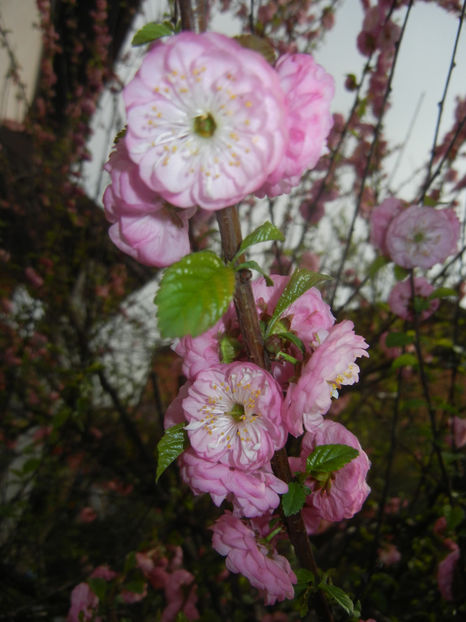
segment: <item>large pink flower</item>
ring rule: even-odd
[[[322,154],[326,139],[333,123],[329,105],[334,94],[334,80],[309,54],[286,54],[277,61],[276,68],[288,105],[288,143],[285,155],[259,191],[257,196],[274,196],[288,192],[298,184],[304,171],[314,167]]]
[[[308,532],[312,533],[316,531],[321,520],[334,522],[353,517],[355,513],[359,512],[370,491],[366,478],[370,466],[370,462],[366,454],[362,449],[358,440],[353,434],[342,425],[336,422],[322,418],[320,424],[314,427],[312,432],[306,432],[303,438],[300,459],[290,459],[292,471],[304,471],[307,457],[317,446],[329,444],[344,444],[358,449],[359,455],[340,469],[329,475],[328,481],[324,484],[311,478],[306,481],[306,485],[311,489],[311,493],[307,496],[303,514]]]
[[[211,32],[200,34],[184,32],[154,44],[146,55],[136,76],[125,88],[123,93],[127,112],[128,129],[125,139],[131,159],[138,164],[140,175],[147,185],[171,203],[180,207],[200,206],[206,209],[215,210],[234,204],[259,188],[283,157],[287,140],[286,122],[287,108],[277,74],[259,53],[244,48],[230,38]]]
[[[306,429],[311,429],[316,416],[324,415],[330,409],[332,397],[338,397],[338,390],[344,385],[351,385],[359,380],[359,368],[354,362],[357,357],[368,356],[366,349],[368,345],[361,336],[356,335],[353,329],[354,325],[351,321],[346,320],[333,326],[303,368],[301,376],[296,383],[290,383],[283,406],[283,412],[285,421],[291,434],[298,436],[303,433],[303,424]]]
[[[412,293],[410,278],[395,284],[388,297],[388,304],[392,312],[404,319],[411,320],[414,318]],[[423,277],[414,277],[414,295],[421,298],[426,298],[434,291],[434,287]],[[425,320],[436,311],[439,306],[439,299],[430,299],[428,308],[420,312],[420,319]]]
[[[247,577],[251,584],[263,593],[266,605],[271,605],[286,598],[290,599],[294,597],[293,584],[298,581],[287,559],[276,552],[272,545],[267,546],[256,539],[256,534],[254,530],[229,512],[225,512],[216,522],[212,528],[213,532],[212,545],[217,552],[226,557],[226,566],[231,572],[240,573]]]
[[[180,210],[169,205],[143,182],[139,175],[138,168],[129,158],[124,142],[120,139],[105,168],[111,174],[111,183],[105,191],[103,198],[106,218],[113,223],[109,230],[109,235],[113,243],[121,250],[143,264],[160,267],[168,266],[190,252],[188,220],[196,210]]]
[[[391,222],[386,235],[386,247],[390,256],[395,263],[407,269],[418,267],[427,269],[438,263],[443,262],[448,256],[456,251],[460,225],[457,217],[453,209],[437,210],[433,208],[417,205],[413,205],[400,213]]]
[[[198,456],[192,449],[188,449],[179,458],[180,471],[183,481],[188,484],[195,494],[209,493],[215,505],[219,506],[226,499],[233,504],[233,513],[237,516],[242,516],[250,518],[261,516],[277,508],[280,502],[279,494],[287,493],[288,488],[287,484],[273,475],[269,464],[253,471],[244,471],[227,466],[218,462],[212,462]]]
[[[182,405],[188,425],[186,427],[191,445],[195,452],[205,459],[241,469],[254,470],[269,462],[276,450],[284,446],[287,434],[281,418],[282,393],[278,384],[270,374],[253,364],[240,362],[227,365],[219,365],[200,371],[188,391],[188,396],[183,400]]]
[[[371,211],[370,228],[370,241],[383,255],[388,256],[389,252],[386,245],[386,236],[388,228],[392,221],[403,209],[402,203],[400,200],[393,197],[389,197]]]

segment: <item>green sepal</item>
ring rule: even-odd
[[[315,473],[317,478],[322,474],[331,473],[337,471],[347,464],[359,455],[359,451],[353,447],[343,444],[327,444],[323,445],[318,445],[307,458],[306,463],[306,472],[311,475]]]
[[[156,483],[160,477],[169,465],[188,447],[189,443],[186,431],[184,429],[186,423],[179,423],[167,429],[157,445],[157,458]]]
[[[186,335],[197,336],[206,331],[217,322],[226,311],[233,297],[235,285],[235,273],[232,267],[226,266],[218,256],[211,251],[201,251],[186,256],[166,269],[154,301],[158,308],[157,312],[158,326],[162,337],[169,338],[181,337]]]
[[[274,225],[268,221],[266,221],[243,239],[238,250],[232,260],[234,263],[240,255],[249,247],[263,242],[272,241],[283,241],[284,237],[281,231]]]
[[[266,285],[270,287],[273,286],[273,281],[270,277],[260,266],[256,261],[252,260],[247,261],[242,263],[234,267],[236,271],[244,269],[248,269],[255,270],[261,274],[265,279]]]
[[[266,330],[266,336],[272,334],[274,326],[282,314],[291,304],[312,287],[321,282],[332,278],[326,275],[315,273],[303,268],[297,268],[290,278],[278,301]]]
[[[158,23],[152,22],[145,25],[133,36],[132,42],[132,46],[138,46],[146,44],[165,36],[173,35],[175,31],[173,25],[169,22],[166,21],[162,23]]]
[[[219,339],[220,359],[221,363],[230,363],[234,361],[237,357],[242,348],[242,347],[238,339],[224,335]]]
[[[304,505],[306,497],[311,490],[301,482],[292,481],[288,483],[288,492],[282,495],[281,499],[283,512],[286,517],[298,513]]]

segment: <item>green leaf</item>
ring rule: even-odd
[[[278,333],[274,333],[276,336],[289,341],[292,342],[303,354],[305,351],[305,347],[301,339],[298,338],[294,333],[288,332],[282,332]]]
[[[142,594],[144,591],[146,585],[146,581],[142,578],[137,578],[139,579],[133,579],[127,583],[124,584],[124,589],[130,592],[138,594]]]
[[[336,586],[326,583],[321,582],[318,587],[345,610],[348,615],[352,615],[354,611],[354,605],[351,599],[344,590]]]
[[[314,472],[319,473],[330,473],[340,469],[359,455],[359,452],[353,447],[343,444],[327,444],[317,446],[309,456],[306,461],[306,472],[310,473]]]
[[[284,237],[281,231],[270,222],[267,221],[245,237],[240,246],[232,261],[234,262],[247,248],[253,245],[264,242],[276,240],[283,241]]]
[[[203,333],[216,323],[225,312],[232,299],[235,286],[235,273],[232,267],[226,266],[216,254],[210,251],[201,251],[187,256],[167,268],[161,281],[159,289],[155,299],[158,309],[157,313],[159,330],[162,336],[168,338],[181,337],[185,335],[197,336]]]
[[[169,465],[181,454],[188,445],[187,435],[184,429],[185,425],[184,422],[173,426],[167,429],[157,445],[157,459],[156,482]]]
[[[395,347],[402,346],[410,344],[414,341],[414,335],[407,333],[389,333],[385,339],[385,343],[387,347]]]
[[[255,270],[261,274],[265,279],[267,286],[273,286],[273,281],[270,277],[260,266],[257,262],[253,260],[249,260],[240,264],[235,267],[235,270],[238,271],[244,269],[250,269]]]
[[[394,359],[391,366],[393,370],[403,367],[409,366],[413,367],[417,365],[417,359],[415,355],[409,353],[405,353]]]
[[[241,351],[242,347],[238,339],[229,336],[225,334],[219,339],[220,359],[221,363],[230,363],[234,361],[239,353]]]
[[[299,482],[289,482],[288,487],[288,492],[282,495],[282,506],[285,517],[298,513],[304,505],[306,497],[310,490],[307,486]]]
[[[438,298],[442,298],[450,296],[456,297],[458,292],[454,289],[445,287],[439,287],[434,290],[428,297],[429,300]]]
[[[368,275],[370,278],[374,278],[378,271],[388,263],[391,261],[386,257],[382,255],[379,255],[371,264],[368,269]]]
[[[448,529],[454,531],[460,524],[464,518],[464,511],[459,506],[451,507],[450,505],[446,505],[443,509]]]
[[[106,580],[98,577],[90,578],[87,581],[87,582],[92,591],[100,600],[104,600],[107,590],[108,584]]]
[[[298,360],[294,357],[280,350],[276,356],[277,359],[281,358],[294,365],[298,363]]]
[[[409,275],[409,271],[402,267],[395,264],[393,270],[395,279],[398,281],[402,281],[403,280]]]
[[[303,268],[297,268],[293,274],[279,299],[275,308],[271,319],[267,327],[266,337],[270,335],[273,331],[273,327],[280,317],[283,312],[296,300],[303,294],[312,287],[321,282],[332,278],[326,275],[315,273]]]
[[[159,23],[152,22],[143,26],[134,36],[132,40],[132,45],[135,46],[143,45],[162,37],[172,35],[174,31],[173,28],[169,22]]]

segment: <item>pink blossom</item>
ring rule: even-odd
[[[354,362],[356,358],[368,355],[365,349],[369,346],[362,337],[355,334],[353,329],[354,325],[351,321],[346,320],[333,326],[327,334],[322,334],[323,339],[303,368],[302,374],[296,383],[290,383],[283,406],[283,415],[289,432],[296,437],[303,433],[303,424],[306,429],[310,430],[315,416],[326,414],[331,405],[332,397],[338,397],[338,391],[342,386],[354,384],[359,378],[359,368]]]
[[[252,471],[245,471],[207,460],[197,455],[192,449],[188,449],[179,458],[180,471],[183,481],[189,485],[194,494],[209,493],[215,505],[220,506],[225,499],[229,500],[233,505],[233,513],[238,516],[244,516],[249,518],[260,516],[277,508],[280,502],[279,494],[287,493],[288,488],[287,484],[273,475],[269,464]]]
[[[288,142],[285,155],[256,194],[274,196],[288,192],[298,184],[304,171],[315,166],[323,151],[326,139],[332,126],[333,120],[330,111],[330,102],[334,94],[334,82],[331,76],[307,54],[285,54],[277,61],[276,68],[288,106]]]
[[[276,449],[282,448],[286,440],[286,431],[281,419],[282,394],[279,385],[270,374],[253,364],[240,362],[227,365],[222,364],[200,371],[188,391],[188,396],[183,401],[182,405],[188,425],[186,427],[192,448],[203,458],[241,469],[256,469],[267,463],[272,457]]]
[[[180,259],[190,251],[188,220],[195,210],[179,210],[166,204],[159,196],[146,186],[139,176],[138,168],[129,158],[124,142],[120,140],[117,145],[116,150],[112,153],[105,168],[111,175],[111,183],[107,188],[103,197],[106,218],[113,223],[108,232],[112,241],[119,249],[145,265],[164,267]]]
[[[402,318],[408,320],[414,319],[411,283],[409,278],[394,285],[388,297],[388,304],[392,312]],[[417,297],[427,298],[434,290],[433,286],[423,277],[414,277],[414,295]],[[439,306],[439,299],[430,300],[428,309],[421,311],[419,315],[421,320],[425,320],[436,311]]]
[[[389,543],[385,543],[378,551],[378,558],[380,562],[384,565],[388,566],[393,565],[397,563],[401,560],[401,554],[395,545]]]
[[[393,219],[403,210],[402,202],[400,200],[393,197],[389,197],[371,211],[370,228],[370,241],[383,255],[388,256],[389,252],[386,245],[386,237],[388,228]]]
[[[466,419],[455,416],[450,420],[450,424],[453,432],[454,444],[456,448],[463,448],[466,444]]]
[[[67,618],[67,622],[86,622],[91,620],[94,622],[98,622],[102,619],[99,617],[94,617],[99,601],[98,597],[93,592],[87,583],[80,583],[72,590],[71,597],[71,606],[68,612]]]
[[[456,251],[460,225],[455,213],[452,209],[437,210],[433,208],[419,205],[412,205],[394,218],[388,228],[386,236],[386,247],[390,256],[395,263],[407,269],[418,267],[427,269],[438,263],[443,262],[448,256]]]
[[[441,594],[444,599],[450,601],[454,600],[453,585],[454,576],[456,567],[460,558],[460,551],[458,547],[449,554],[449,555],[440,562],[438,566],[437,577],[438,586]]]
[[[294,597],[293,584],[298,581],[286,558],[278,554],[271,544],[267,546],[256,539],[255,531],[229,512],[225,512],[216,522],[212,528],[213,532],[212,546],[220,554],[226,557],[226,566],[232,573],[241,573],[250,581],[251,585],[260,590],[263,594],[266,605],[271,605],[286,598],[290,599]]]
[[[167,605],[162,614],[161,622],[174,622],[179,612],[183,612],[188,620],[195,620],[199,619],[199,613],[196,607],[197,597],[197,587],[194,583],[194,576],[187,570],[181,568],[176,570],[169,575],[169,579],[165,584],[164,588]],[[188,597],[185,596],[188,592]]]
[[[311,478],[306,481],[306,485],[312,490],[306,499],[306,504],[303,510],[303,516],[309,533],[313,532],[315,527],[323,519],[329,521],[337,521],[350,518],[360,511],[370,491],[366,478],[370,466],[370,462],[366,454],[362,449],[358,440],[353,434],[342,425],[336,422],[322,418],[320,425],[314,427],[313,431],[304,433],[301,452],[299,460],[289,461],[293,470],[304,471],[307,457],[317,446],[329,444],[343,444],[356,448],[359,453],[357,457],[335,472],[329,475],[328,480],[324,483]]]
[[[83,508],[82,509],[79,514],[77,520],[82,523],[90,523],[94,521],[97,517],[97,514],[95,510],[91,507],[88,506]]]
[[[244,48],[232,39],[213,32],[198,34],[184,32],[152,45],[135,77],[125,88],[123,94],[127,111],[128,127],[125,139],[131,159],[138,164],[140,175],[147,185],[171,203],[184,208],[198,205],[206,209],[215,210],[234,204],[259,188],[282,159],[286,146],[286,105],[277,74],[259,53]]]

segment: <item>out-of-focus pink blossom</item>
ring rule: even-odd
[[[215,210],[234,204],[259,188],[283,157],[287,142],[287,108],[278,75],[259,53],[245,48],[226,36],[211,32],[199,34],[184,32],[152,45],[135,77],[125,88],[123,93],[127,112],[128,129],[125,139],[131,159],[138,164],[140,175],[147,185],[172,204],[185,208],[198,205],[206,209]]]
[[[386,237],[388,228],[393,219],[402,211],[403,207],[402,203],[400,200],[393,197],[389,197],[371,211],[370,228],[370,241],[383,255],[388,256],[389,252],[386,243]]]
[[[25,274],[29,281],[35,288],[39,288],[43,285],[44,281],[42,277],[35,271],[35,269],[29,266],[25,270]]]
[[[368,345],[361,336],[356,335],[353,329],[354,325],[351,321],[346,320],[333,326],[328,333],[322,335],[323,341],[316,349],[302,370],[302,374],[296,383],[291,383],[288,389],[283,406],[283,415],[289,432],[295,436],[299,436],[303,431],[303,424],[306,429],[310,429],[314,416],[326,414],[331,405],[332,397],[338,397],[338,391],[342,386],[354,384],[359,378],[359,368],[354,362],[357,357],[368,356],[366,349]]]
[[[310,251],[305,251],[301,258],[300,267],[302,267],[313,272],[318,272],[320,265],[320,256]]]
[[[262,592],[266,605],[272,605],[287,598],[291,600],[294,596],[293,585],[297,580],[286,558],[278,554],[271,544],[267,549],[265,545],[257,541],[255,531],[229,512],[225,512],[216,522],[212,528],[213,532],[212,546],[221,555],[226,556],[226,566],[231,572],[240,573],[247,577],[251,584]]]
[[[80,583],[72,590],[71,597],[71,606],[68,612],[67,618],[67,622],[86,622],[92,620],[96,622],[100,622],[101,618],[99,617],[94,617],[99,601],[98,597],[94,594],[87,583]]]
[[[85,523],[90,523],[94,521],[97,517],[97,513],[95,511],[92,507],[87,506],[87,507],[82,508],[78,516],[78,522]]]
[[[245,469],[256,469],[267,463],[272,457],[275,451],[283,446],[286,440],[286,431],[281,419],[282,394],[279,385],[269,373],[253,364],[240,362],[226,365],[219,365],[201,371],[188,389],[188,396],[183,401],[182,405],[188,425],[186,427],[192,448],[200,456],[208,460],[220,462],[225,465]]]
[[[280,503],[279,495],[287,492],[288,488],[287,484],[273,475],[270,464],[264,466],[260,469],[249,471],[244,471],[206,460],[197,455],[192,449],[187,449],[179,458],[180,471],[183,481],[188,484],[195,494],[209,493],[214,503],[218,506],[227,498],[233,505],[233,513],[238,516],[242,516],[250,518],[260,516],[275,509]]]
[[[440,592],[443,598],[448,601],[454,600],[453,587],[453,580],[456,566],[460,558],[460,551],[458,547],[439,563],[437,573],[437,581]]]
[[[288,192],[298,184],[304,171],[315,166],[324,149],[325,141],[332,126],[333,121],[330,111],[330,103],[334,93],[334,82],[331,76],[307,54],[285,54],[277,61],[276,68],[281,86],[285,94],[288,107],[287,127],[288,131],[288,142],[285,155],[257,193],[258,196],[274,196]]]
[[[404,319],[411,321],[414,317],[412,293],[410,279],[407,279],[394,285],[388,297],[388,304],[392,312]],[[414,277],[414,294],[418,297],[426,298],[434,291],[434,287],[423,277]],[[421,320],[425,320],[436,311],[440,303],[438,299],[431,299],[428,308],[420,312],[419,316]]]
[[[314,427],[312,432],[306,432],[303,438],[301,451],[299,459],[290,460],[291,468],[295,471],[304,471],[307,457],[317,446],[329,444],[343,444],[356,448],[360,454],[336,472],[329,474],[327,482],[323,483],[311,478],[306,481],[306,485],[312,490],[306,499],[306,504],[303,510],[303,517],[309,530],[322,519],[329,521],[337,521],[353,517],[355,513],[359,512],[370,491],[366,478],[370,466],[370,462],[366,454],[362,449],[357,438],[341,424],[327,419],[322,419],[320,425]]]
[[[378,558],[380,562],[384,565],[388,566],[393,565],[397,563],[401,560],[401,554],[395,545],[389,543],[385,543],[378,551]]]
[[[453,209],[437,210],[433,208],[417,205],[412,205],[393,218],[388,228],[385,242],[388,253],[394,262],[407,269],[418,267],[427,269],[438,263],[443,262],[448,256],[456,251],[460,225],[457,217]]]
[[[168,205],[153,190],[149,189],[141,179],[137,167],[130,159],[124,142],[120,139],[105,168],[111,174],[111,183],[107,188],[103,197],[106,218],[113,223],[108,232],[112,241],[119,249],[145,265],[164,267],[180,259],[190,252],[190,246],[188,228],[188,220],[195,210],[179,210]]]
[[[147,595],[147,584],[145,583],[141,592],[134,592],[127,590],[122,590],[121,595],[124,602],[128,604],[133,604],[139,602],[144,599]]]
[[[463,448],[466,444],[466,419],[455,416],[450,421],[451,428],[453,433],[454,444],[456,448]]]

